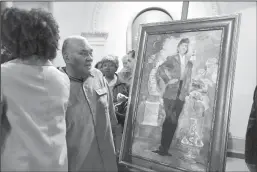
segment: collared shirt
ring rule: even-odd
[[[65,136],[66,132],[65,115],[68,103],[70,86],[68,77],[54,67],[50,61],[42,65],[29,64],[28,62],[24,63],[20,60],[13,60],[1,65],[1,81],[3,93],[6,97],[8,107],[7,112],[7,116],[11,126],[10,134],[7,136],[4,149],[1,158],[1,171],[68,171],[67,156],[67,149]]]
[[[105,171],[107,172],[112,171],[117,172],[116,155],[112,132],[112,127],[119,125],[115,115],[112,99],[108,85],[101,72],[96,69],[92,69],[91,74],[85,79],[78,79],[70,76],[70,84],[71,84],[69,104],[66,115],[67,131],[66,137],[68,149],[69,171]],[[66,72],[63,67],[63,72]]]
[[[186,59],[185,55],[182,56],[180,55],[179,54],[181,66],[181,74],[180,79],[183,80],[185,70],[186,66]]]
[[[113,88],[115,85],[117,81],[117,76],[115,74],[114,77],[108,84],[111,90],[113,90]]]
[[[192,73],[192,69],[193,65],[190,61],[186,63],[184,71],[184,77],[181,77],[181,63],[180,58],[178,54],[172,56],[168,56],[166,61],[158,67],[156,74],[157,82],[159,88],[161,85],[160,79],[162,79],[163,80],[165,84],[169,83],[170,79],[165,73],[165,69],[169,69],[171,71],[169,71],[171,75],[172,79],[179,79],[184,82],[183,83],[182,86],[179,97],[180,100],[184,100],[186,95],[188,94],[189,86],[191,78]],[[183,82],[174,82],[176,83],[166,85],[165,88],[165,90],[163,94],[163,98],[166,98],[175,100],[177,96],[178,91],[180,87],[180,83],[182,83]]]

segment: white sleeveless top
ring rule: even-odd
[[[67,158],[67,149],[65,136],[66,134],[66,130],[65,115],[67,107],[70,89],[70,83],[68,77],[53,66],[49,60],[44,66],[29,65],[21,63],[19,60],[13,60],[1,65],[1,84],[3,93],[6,97],[8,106],[7,112],[7,116],[11,126],[11,131],[6,140],[4,149],[1,158],[1,171],[68,171]]]

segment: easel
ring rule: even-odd
[[[183,1],[182,9],[181,20],[186,20],[188,15],[189,1]]]

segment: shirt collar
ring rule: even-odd
[[[95,76],[93,72],[92,71],[91,69],[89,72],[89,76],[87,77],[85,78],[79,78],[71,76],[66,72],[66,68],[64,67],[62,68],[63,70],[68,76],[71,80],[78,82],[82,82],[83,83],[87,78],[88,80],[88,77],[93,77]]]
[[[28,60],[26,61],[27,60],[15,59],[8,62],[12,63],[16,63],[28,65],[35,66],[53,66],[53,63],[49,60],[48,59],[45,63],[41,64],[38,64],[34,62],[32,62]]]
[[[182,59],[186,58],[185,57],[185,55],[180,55],[179,53],[179,57]]]

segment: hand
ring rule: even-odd
[[[128,99],[128,97],[120,93],[118,93],[117,96],[117,101],[119,102],[123,102]]]

